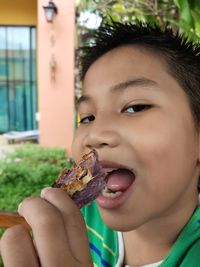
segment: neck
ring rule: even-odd
[[[129,232],[124,232],[123,235],[125,250],[125,263],[132,266],[140,266],[151,263],[160,261],[165,258],[181,231],[188,221],[197,205],[197,200],[195,197],[194,201],[188,201],[187,206],[185,206],[180,209],[180,207],[166,212],[162,217],[158,217],[148,222],[137,229]]]

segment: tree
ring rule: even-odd
[[[79,22],[80,15],[86,12],[86,10],[88,14],[94,14],[102,19],[101,23],[111,18],[115,21],[126,22],[142,21],[150,23],[155,23],[160,25],[161,27],[165,25],[169,25],[175,30],[179,29],[183,33],[184,33],[195,41],[200,41],[200,0],[114,0],[78,0],[77,3],[77,26],[89,35],[89,33],[93,29],[86,30],[87,27],[84,27],[84,24],[80,24]]]

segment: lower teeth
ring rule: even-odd
[[[102,194],[104,197],[111,198],[115,198],[119,197],[122,193],[121,191],[112,192],[106,187],[102,190]]]

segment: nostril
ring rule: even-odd
[[[103,147],[109,146],[109,144],[105,143],[94,143],[96,144],[92,143],[94,144],[87,144],[86,147],[90,149],[97,149]]]
[[[102,143],[101,146],[108,146],[108,144],[106,143]]]

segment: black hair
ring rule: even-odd
[[[79,62],[81,69],[81,79],[83,80],[89,68],[95,61],[106,53],[115,48],[128,45],[140,46],[150,50],[165,60],[168,73],[174,77],[185,92],[188,98],[194,118],[195,125],[199,130],[200,120],[200,45],[194,43],[183,35],[173,32],[171,28],[165,27],[162,30],[159,26],[141,23],[132,24],[130,23],[121,23],[112,21],[112,23],[106,23],[97,29],[92,37],[92,43],[85,47],[80,48],[79,52]]]

